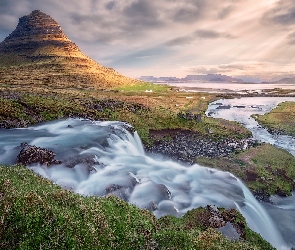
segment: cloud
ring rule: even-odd
[[[134,68],[134,75],[141,74],[157,69],[159,74],[170,72],[180,75],[185,75],[184,71],[179,65],[187,69],[194,65],[194,70],[211,73],[234,73],[257,72],[265,70],[266,64],[258,64],[257,61],[278,62],[277,67],[268,67],[275,71],[287,69],[279,63],[291,63],[295,60],[291,56],[295,49],[295,33],[292,25],[295,24],[295,11],[294,0],[217,0],[213,1],[203,0],[163,0],[159,1],[145,0],[50,0],[46,1],[34,0],[0,0],[0,40],[2,40],[14,30],[20,17],[28,14],[33,10],[38,9],[49,15],[59,23],[67,36],[80,47],[83,52],[104,65],[115,68],[119,71],[123,68],[131,72]],[[255,68],[244,62],[249,60],[254,62]]]
[[[166,45],[171,46],[179,46],[192,43],[196,40],[199,39],[212,39],[225,38],[230,39],[235,38],[234,36],[225,32],[219,32],[212,30],[210,30],[200,29],[189,35],[185,36],[178,37],[170,40],[167,43],[166,41]]]
[[[289,34],[287,38],[289,46],[290,45],[295,45],[295,32],[293,32]]]
[[[294,67],[294,63],[281,64],[279,65],[275,63],[259,61],[253,61],[249,62],[237,62],[228,64],[212,65],[204,65],[192,66],[185,69],[189,74],[226,74],[232,76],[246,75],[255,77],[259,77],[264,79],[269,80],[280,75],[294,75],[295,73]],[[256,71],[258,67],[259,71]]]
[[[220,19],[224,19],[228,17],[232,12],[234,10],[233,6],[226,6],[225,8],[221,9],[218,13],[218,18]]]
[[[153,47],[149,48],[135,51],[128,53],[125,55],[117,55],[108,58],[109,64],[114,65],[119,67],[127,65],[131,65],[134,67],[139,67],[143,65],[148,66],[146,65],[150,65],[154,63],[154,60],[163,60],[160,58],[170,53],[169,49],[166,48],[161,45]]]
[[[279,0],[273,8],[269,10],[264,14],[262,18],[263,22],[270,22],[275,24],[284,25],[294,25],[295,23],[295,8],[294,1],[292,0]]]

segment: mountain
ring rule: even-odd
[[[0,83],[21,85],[26,84],[46,85],[52,87],[96,88],[101,89],[110,88],[118,86],[136,84],[137,80],[126,77],[120,74],[113,69],[102,66],[81,52],[77,45],[70,40],[64,33],[58,23],[48,15],[38,10],[34,10],[31,14],[21,17],[16,28],[4,41],[0,43]]]
[[[210,82],[214,83],[218,82],[222,83],[226,82],[226,83],[230,82],[235,83],[241,83],[245,82],[242,79],[234,78],[230,76],[218,74],[207,74],[205,75],[187,75],[187,76],[183,78],[171,77],[163,77],[145,76],[141,76],[139,79],[143,81],[154,82]]]
[[[271,82],[271,83],[280,84],[295,84],[295,77],[289,77],[291,78],[287,77],[289,78],[283,78],[279,80]]]
[[[224,75],[218,74],[207,74],[205,75],[188,75],[184,78],[180,79],[183,81],[199,81],[216,82],[233,82],[242,83],[243,81],[243,80],[231,77],[231,76]]]

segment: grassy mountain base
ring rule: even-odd
[[[157,219],[148,211],[139,209],[113,196],[101,198],[93,197],[83,197],[62,189],[49,181],[40,177],[24,167],[18,166],[8,167],[0,166],[0,249],[131,249],[254,249],[274,249],[258,235],[247,228],[241,215],[236,212],[235,221],[245,228],[244,240],[236,241],[230,241],[213,229],[206,226],[202,219],[205,209],[193,209],[182,218],[177,218],[169,216]]]

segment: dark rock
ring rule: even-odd
[[[106,189],[106,194],[112,193],[113,192],[122,188],[122,186],[114,184],[109,185]]]
[[[162,130],[150,130],[149,133],[151,138],[155,140],[153,145],[146,145],[145,148],[146,152],[155,153],[159,153],[163,155],[167,156],[175,160],[190,163],[194,163],[194,159],[201,156],[206,157],[227,157],[236,152],[255,146],[257,143],[256,141],[250,138],[246,139],[233,139],[231,138],[216,140],[211,139],[207,137],[201,136],[191,131],[178,129],[166,129]]]
[[[219,228],[225,226],[226,222],[225,222],[223,217],[219,211],[217,207],[209,205],[208,204],[207,208],[209,211],[211,215],[209,219],[209,223],[210,227],[215,228]]]
[[[229,105],[223,105],[216,108],[217,109],[229,109],[232,107]]]
[[[258,190],[256,191],[252,191],[252,193],[257,200],[271,203],[270,196],[271,195],[267,192],[262,190]]]
[[[256,181],[256,180],[258,176],[258,174],[255,170],[249,169],[246,170],[246,176],[248,177],[246,177],[248,181]]]
[[[177,115],[177,116],[186,120],[190,120],[194,121],[201,122],[202,116],[199,114],[195,114],[188,112],[184,113],[186,112],[179,112]]]
[[[17,157],[17,162],[20,163],[24,165],[28,165],[34,163],[38,163],[46,165],[55,164],[60,164],[61,162],[54,159],[55,155],[55,153],[54,152],[47,149],[41,148],[36,146],[32,146],[22,142],[21,146],[23,147]]]

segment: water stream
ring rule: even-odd
[[[253,137],[259,141],[269,143],[275,146],[286,150],[295,156],[295,138],[290,136],[282,135],[272,135],[265,129],[259,125],[251,115],[256,114],[262,115],[270,111],[278,105],[280,102],[291,101],[295,102],[295,97],[245,97],[244,98],[228,99],[223,99],[215,101],[210,104],[206,113],[208,117],[221,118],[228,120],[235,121],[240,123],[252,132]],[[266,209],[273,219],[286,240],[290,245],[295,246],[295,196],[293,191],[293,196],[287,197],[285,198],[277,196],[272,196],[271,200],[273,204],[266,203],[262,203],[263,207]]]
[[[266,142],[276,146],[284,149],[288,151],[295,156],[295,138],[290,136],[282,135],[274,135],[270,134],[267,130],[260,126],[251,115],[256,114],[262,115],[270,111],[278,105],[279,103],[287,101],[291,101],[295,102],[295,97],[243,97],[245,98],[226,99],[218,100],[214,102],[210,103],[206,113],[208,117],[221,118],[228,120],[235,121],[240,123],[252,132],[254,138],[262,142]]]
[[[63,187],[86,196],[90,195],[103,196],[111,193],[141,208],[149,209],[158,217],[170,214],[177,216],[181,216],[189,210],[200,206],[213,205],[229,208],[236,208],[244,215],[250,227],[279,249],[286,249],[290,248],[281,236],[271,218],[266,211],[239,179],[229,173],[203,167],[198,165],[184,166],[178,163],[153,156],[149,156],[145,154],[139,137],[136,132],[132,135],[128,131],[128,124],[119,122],[92,122],[88,120],[70,119],[50,122],[26,128],[6,130],[0,130],[0,162],[6,164],[14,164],[22,142],[56,151],[56,160],[62,160],[62,164],[48,167],[37,164],[27,166],[37,173]]]

